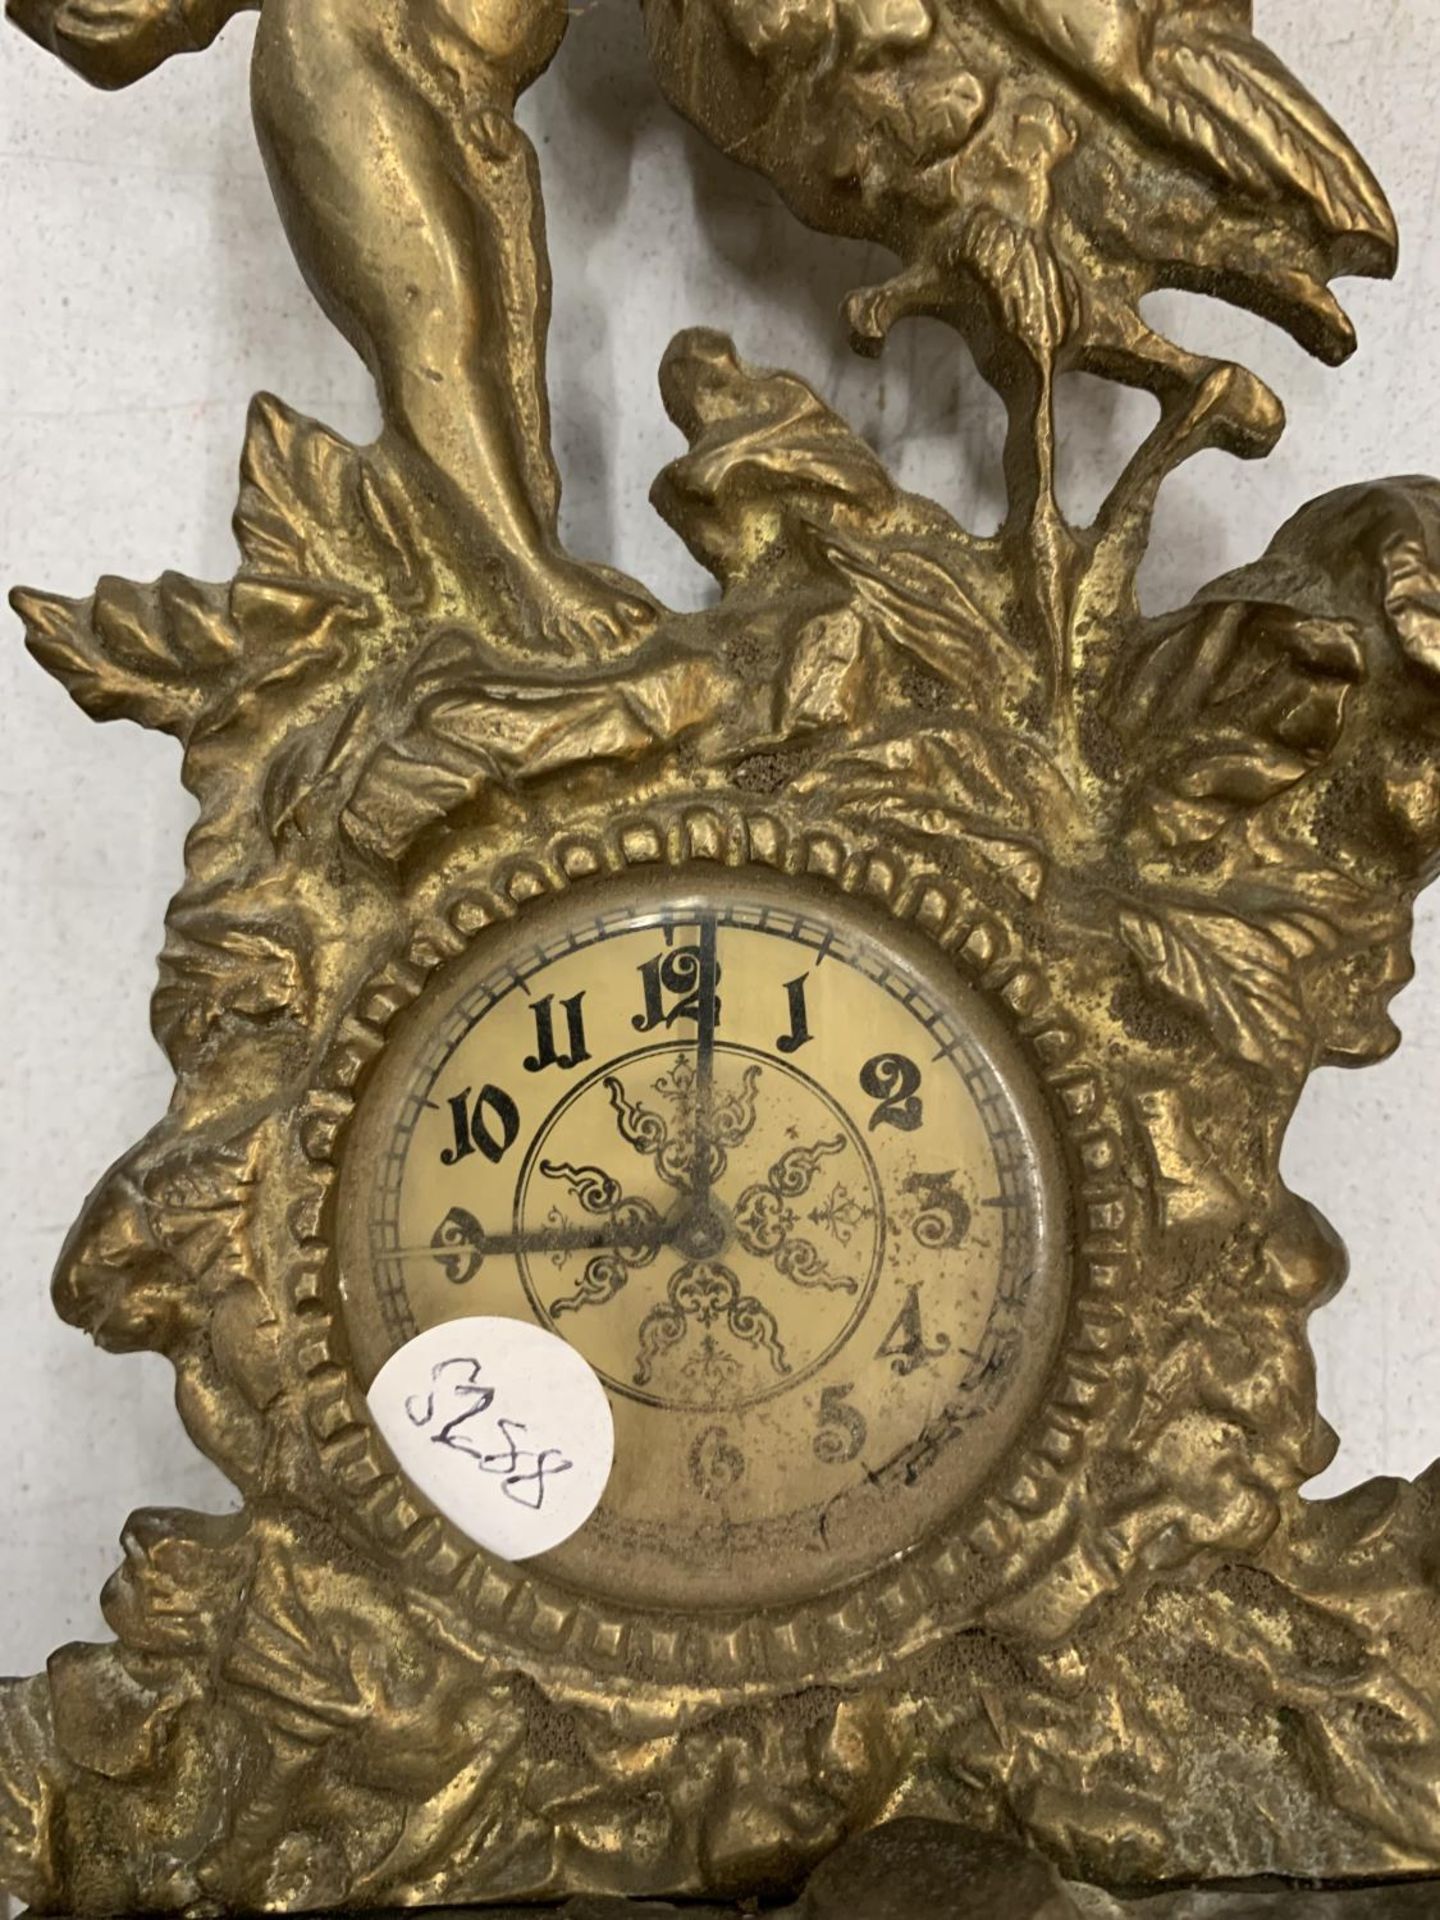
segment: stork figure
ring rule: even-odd
[[[896,320],[917,312],[947,318],[963,332],[1012,413],[1009,477],[1014,512],[1043,550],[1054,536],[1050,394],[1056,372],[1085,370],[1153,391],[1162,401],[1162,426],[1135,474],[1148,486],[1162,465],[1209,444],[1249,457],[1269,452],[1284,423],[1280,401],[1247,370],[1193,355],[1147,326],[1138,309],[1145,294],[1167,286],[1212,293],[1262,313],[1332,364],[1354,350],[1353,328],[1327,288],[1337,274],[1388,275],[1396,264],[1396,225],[1379,186],[1337,126],[1253,34],[1251,0],[641,0],[656,69],[669,99],[729,155],[761,170],[808,225],[884,244],[902,263],[893,279],[852,295],[845,308],[856,348],[876,353]]]

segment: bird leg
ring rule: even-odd
[[[1153,393],[1161,404],[1160,418],[1110,491],[1090,531],[1083,573],[1076,586],[1076,610],[1092,633],[1112,633],[1117,620],[1137,611],[1135,580],[1150,540],[1159,489],[1169,474],[1197,453],[1216,448],[1246,459],[1270,453],[1284,426],[1284,411],[1277,397],[1260,379],[1241,366],[1192,354],[1146,327],[1132,307],[1114,300],[1098,305],[1088,317],[1080,363],[1083,370]]]
[[[1194,355],[1146,327],[1131,308],[1108,304],[1096,310],[1087,333],[1084,367],[1151,392],[1161,401],[1161,416],[1112,489],[1091,529],[1090,554],[1079,590],[1087,614],[1102,632],[1110,630],[1118,613],[1135,608],[1135,579],[1149,543],[1159,490],[1170,473],[1199,452],[1217,448],[1244,459],[1269,454],[1284,427],[1284,411],[1277,397],[1258,377],[1239,365]]]
[[[1011,221],[971,217],[958,229],[948,226],[932,234],[925,249],[888,282],[853,292],[843,306],[854,349],[863,354],[878,356],[891,329],[903,318],[924,314],[945,320],[968,342],[982,376],[1003,398],[1009,421],[1004,462],[1008,509],[1006,537],[1025,555],[1019,574],[1049,655],[1055,712],[1064,726],[1070,714],[1069,606],[1077,559],[1076,543],[1056,499],[1054,379],[1058,347],[1068,328],[1071,290],[1057,266]]]
[[[1019,367],[1012,365],[1008,378],[995,381],[1007,408],[1008,428],[1004,459],[1008,512],[1002,539],[1018,547],[1024,557],[1016,572],[1049,651],[1053,715],[1064,737],[1074,736],[1073,665],[1070,655],[1071,617],[1078,551],[1075,538],[1059,507],[1056,491],[1056,436],[1053,356],[1043,351]]]
[[[1256,376],[1235,365],[1195,354],[1148,328],[1130,303],[1112,297],[1096,301],[1087,317],[1083,349],[1079,362],[1080,369],[1154,394],[1176,424],[1183,420],[1196,396],[1209,388],[1209,437],[1205,443],[1246,459],[1263,458],[1273,451],[1286,420],[1278,397]],[[1208,387],[1216,374],[1227,376],[1217,388]],[[1172,466],[1189,455],[1181,452],[1170,461]]]
[[[1235,451],[1231,438],[1236,411],[1254,409],[1258,400],[1246,387],[1269,391],[1245,369],[1233,364],[1213,362],[1193,388],[1169,394],[1162,404],[1161,417],[1111,490],[1094,523],[1092,557],[1086,569],[1087,579],[1125,581],[1125,591],[1134,596],[1134,579],[1149,543],[1158,494],[1165,479],[1183,462],[1211,448]]]

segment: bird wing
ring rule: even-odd
[[[1088,0],[986,0],[1001,22],[1039,46],[1074,78],[1206,160],[1223,178],[1260,196],[1285,187],[1303,197],[1331,234],[1360,240],[1348,264],[1361,271],[1389,271],[1398,241],[1393,215],[1378,183],[1338,126],[1250,30],[1251,0]]]
[[[1379,264],[1392,261],[1398,243],[1394,216],[1378,182],[1335,122],[1261,41],[1229,24],[1234,10],[1207,8],[1200,14],[1185,0],[1171,0],[1158,21],[1147,70],[1152,108],[1175,133],[1206,154],[1223,173],[1244,178],[1247,185],[1287,184],[1309,200],[1325,227],[1336,235],[1360,235],[1374,242]]]

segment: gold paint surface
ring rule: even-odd
[[[1265,1877],[1361,1884],[1440,1866],[1440,1470],[1308,1502],[1336,1440],[1319,1415],[1306,1320],[1344,1280],[1344,1250],[1279,1167],[1287,1124],[1312,1071],[1387,1057],[1416,896],[1440,867],[1440,486],[1410,476],[1341,489],[1300,510],[1255,561],[1153,618],[1136,589],[1161,484],[1200,451],[1263,457],[1283,427],[1280,399],[1246,367],[1188,352],[1141,315],[1157,288],[1218,292],[1336,363],[1355,345],[1331,281],[1394,270],[1394,218],[1358,150],[1258,37],[1245,0],[641,0],[657,81],[674,106],[817,228],[888,248],[897,271],[844,304],[852,344],[871,354],[912,314],[952,325],[1007,408],[1006,519],[989,537],[902,488],[814,388],[696,327],[667,350],[660,391],[686,446],[655,481],[654,505],[719,584],[714,605],[687,614],[561,547],[545,366],[551,295],[538,160],[514,113],[566,35],[560,0],[264,0],[254,48],[254,118],[282,223],[315,296],[374,373],[385,425],[363,450],[269,396],[255,401],[243,451],[233,579],[102,580],[90,598],[16,592],[30,650],[89,714],[169,732],[198,807],[151,1012],[177,1081],[169,1112],[98,1184],[58,1260],[56,1308],[111,1351],[165,1354],[187,1431],[241,1493],[235,1514],[137,1513],[102,1601],[114,1642],[59,1650],[40,1677],[0,1681],[0,1882],[40,1914],[323,1912],[655,1894],[754,1903],[795,1887],[844,1840],[906,1815],[1025,1837],[1074,1878],[1130,1889]],[[607,1383],[621,1450],[602,1512],[544,1561],[512,1565],[479,1548],[404,1481],[366,1405],[374,1373],[409,1333],[479,1304],[560,1331]],[[240,0],[7,0],[17,26],[95,84],[122,87],[215,40]],[[1079,370],[1153,393],[1159,417],[1087,527],[1069,522],[1055,493],[1057,379]]]

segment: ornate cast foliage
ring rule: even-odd
[[[40,1911],[359,1907],[613,1891],[746,1893],[787,1886],[846,1833],[904,1811],[1021,1828],[1065,1864],[1114,1882],[1274,1871],[1358,1877],[1440,1865],[1434,1476],[1307,1504],[1299,1490],[1330,1458],[1304,1325],[1344,1277],[1335,1237],[1279,1177],[1281,1139],[1307,1074],[1389,1052],[1414,896],[1440,857],[1440,487],[1416,478],[1347,489],[1301,511],[1258,560],[1161,618],[1141,613],[1134,583],[1160,481],[1201,447],[1264,452],[1279,406],[1243,369],[1194,361],[1142,327],[1137,302],[1156,285],[1196,286],[1260,309],[1328,358],[1350,345],[1329,278],[1388,268],[1395,240],[1384,198],[1340,133],[1250,34],[1249,9],[1071,0],[645,0],[660,79],[684,110],[770,175],[805,219],[896,243],[902,273],[849,308],[866,346],[906,312],[938,312],[961,328],[1012,410],[1011,519],[989,539],[907,493],[803,380],[748,366],[721,334],[682,334],[661,368],[663,397],[689,448],[657,480],[654,503],[722,587],[712,610],[673,616],[613,577],[564,566],[544,529],[543,252],[504,98],[549,54],[486,16],[484,154],[444,102],[454,62],[415,75],[459,144],[462,205],[491,231],[482,268],[513,298],[501,350],[535,534],[527,547],[492,499],[458,505],[463,456],[385,386],[393,364],[359,293],[340,321],[372,351],[389,409],[382,440],[363,451],[262,398],[246,437],[233,582],[103,582],[89,601],[17,594],[32,651],[89,713],[171,732],[199,807],[154,996],[154,1026],[178,1073],[171,1113],[101,1184],[60,1258],[56,1304],[108,1348],[168,1354],[187,1430],[246,1495],[239,1516],[137,1515],[104,1602],[115,1644],[63,1649],[42,1679],[0,1683],[0,1878]],[[355,1089],[394,1015],[483,927],[591,874],[698,859],[817,873],[923,927],[1015,1025],[1063,1131],[1074,1196],[1074,1297],[1064,1353],[1031,1435],[976,1507],[908,1561],[810,1609],[696,1623],[616,1613],[474,1551],[402,1486],[364,1418],[336,1314],[330,1192]],[[1079,366],[1154,389],[1162,417],[1089,529],[1067,525],[1053,499],[1053,376]],[[291,235],[333,308],[287,128],[325,135],[299,0],[267,0],[258,63],[261,121]],[[79,9],[18,4],[20,24],[105,79],[153,65],[160,11],[119,10],[126,33],[80,57]],[[375,66],[398,113],[393,7],[379,6]],[[348,53],[356,23],[340,0],[313,0]]]

